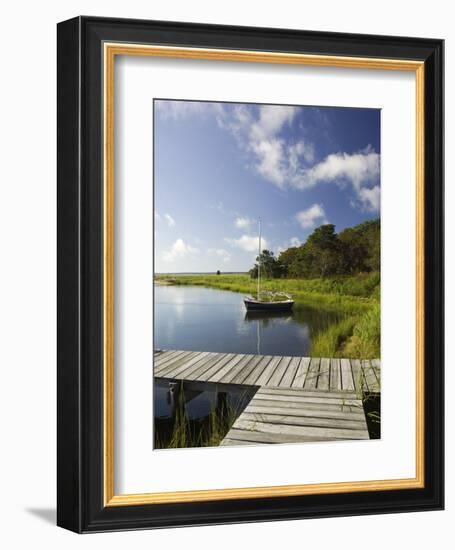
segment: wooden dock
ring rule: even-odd
[[[223,385],[236,385],[257,387],[256,393],[224,439],[221,445],[246,445],[250,444],[357,439],[369,439],[362,399],[366,393],[380,394],[380,360],[358,360],[331,358],[301,357],[201,352],[169,350],[155,353],[154,377],[158,378],[184,381],[188,383],[213,383]]]
[[[347,392],[308,391],[296,389],[286,390],[265,387],[259,389],[226,436],[220,445],[239,445],[265,443],[289,443],[313,441],[323,441],[349,439],[369,439],[369,435],[362,403],[355,393]]]
[[[360,360],[325,358],[280,356],[181,351],[158,351],[155,355],[154,377],[160,378],[204,382],[253,386],[289,388],[312,390],[356,392],[359,396],[364,392],[380,393],[380,360]]]

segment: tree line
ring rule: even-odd
[[[352,275],[362,272],[380,271],[380,219],[363,222],[356,226],[345,229],[337,234],[333,224],[326,224],[316,228],[303,244],[297,247],[291,247],[281,252],[277,258],[271,250],[264,250],[256,259],[261,265],[261,276],[268,278],[322,278],[335,275]],[[257,278],[258,270],[258,263],[249,271],[252,278]]]

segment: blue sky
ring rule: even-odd
[[[338,231],[379,216],[380,196],[380,110],[364,109],[154,100],[155,223],[155,272],[170,272],[246,271],[251,268],[257,255],[258,235],[258,218],[262,220],[263,246],[279,254],[280,250],[302,243],[315,228],[323,223],[333,223]]]

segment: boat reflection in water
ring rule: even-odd
[[[285,324],[293,319],[292,310],[285,311],[275,310],[277,311],[270,310],[266,311],[262,310],[248,310],[246,313],[244,318],[246,323],[256,323],[257,328],[256,341],[256,353],[260,355],[261,353],[261,336],[262,330],[274,324]]]
[[[261,321],[267,325],[269,320],[270,321],[274,319],[289,320],[293,318],[293,314],[291,310],[286,311],[282,310],[271,311],[255,310],[248,310],[245,314],[244,320],[248,322]]]

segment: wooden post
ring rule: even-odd
[[[171,415],[174,419],[179,402],[181,386],[181,383],[177,381],[170,381],[169,384],[169,400],[171,411]]]
[[[217,392],[216,407],[217,412],[226,411],[227,409],[227,394],[225,391],[221,391],[220,393],[219,389]]]

